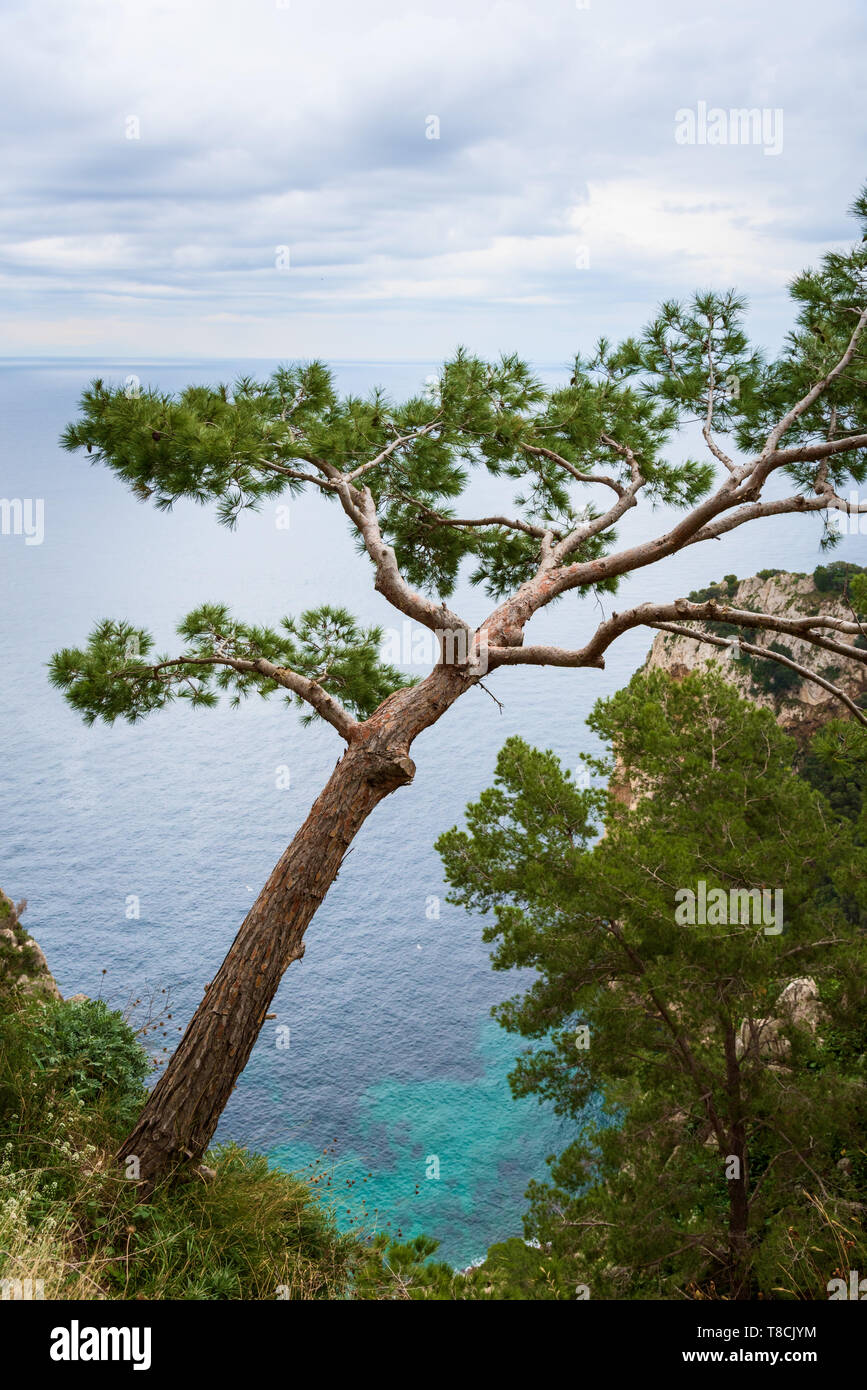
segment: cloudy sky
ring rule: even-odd
[[[785,284],[806,263],[852,234],[845,210],[866,175],[863,86],[867,10],[850,0],[735,0],[722,4],[699,0],[364,0],[39,0],[5,0],[0,25],[2,136],[0,219],[0,354],[137,357],[308,357],[430,360],[463,343],[484,354],[514,349],[544,364],[565,360],[604,331],[614,336],[638,329],[661,297],[735,284],[750,294],[755,335],[772,346],[788,326]],[[733,145],[678,142],[676,112],[713,108],[766,110],[769,137]]]

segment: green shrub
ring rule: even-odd
[[[47,1298],[224,1300],[339,1299],[350,1297],[355,1269],[379,1263],[383,1297],[394,1297],[395,1278],[372,1247],[353,1233],[340,1233],[333,1212],[304,1178],[270,1168],[266,1157],[231,1145],[213,1150],[206,1158],[216,1177],[189,1170],[161,1183],[145,1201],[113,1157],[144,1100],[144,1082],[151,1064],[128,1023],[102,1001],[29,1001],[0,1015],[0,1275],[43,1279]]]
[[[781,700],[791,694],[800,686],[802,678],[795,670],[772,660],[749,656],[748,660],[753,688]],[[768,650],[793,660],[793,652],[783,642],[775,641],[768,644]]]
[[[725,602],[730,602],[736,595],[740,582],[736,575],[731,574],[725,576],[720,583],[713,582],[704,588],[690,592],[688,596],[689,600],[696,603],[705,602],[714,599]]]
[[[143,1101],[143,1085],[150,1069],[150,1062],[129,1025],[119,1013],[109,1009],[104,1001],[52,1001],[28,1016],[32,1063],[52,1090],[77,1095],[89,1104],[101,1097],[108,1099],[120,1123],[132,1118]]]
[[[845,561],[835,561],[826,566],[819,566],[814,572],[812,577],[816,589],[821,592],[828,592],[843,593],[848,580],[853,576],[865,573],[864,567]]]
[[[19,911],[25,904],[16,905],[0,890],[0,929],[4,933],[0,938],[0,1008],[15,988],[22,974],[32,978],[38,977],[44,968],[38,952],[19,920]]]

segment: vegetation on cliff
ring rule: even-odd
[[[143,1104],[149,1060],[128,1023],[101,1001],[27,1001],[13,1008],[7,995],[0,1000],[0,1279],[41,1280],[44,1298],[217,1299],[340,1298],[348,1290],[354,1265],[369,1254],[361,1240],[339,1233],[331,1214],[305,1180],[269,1169],[266,1158],[229,1145],[208,1155],[214,1177],[158,1187],[145,1203],[113,1160],[122,1136]]]
[[[520,1055],[511,1080],[516,1095],[536,1095],[575,1121],[575,1141],[552,1163],[552,1181],[531,1184],[525,1234],[535,1245],[510,1242],[494,1256],[511,1297],[596,1298],[826,1298],[828,1280],[867,1263],[867,1144],[867,859],[864,839],[867,744],[858,725],[830,724],[814,742],[808,779],[799,747],[766,710],[742,699],[717,671],[703,670],[674,681],[666,672],[637,673],[625,690],[597,704],[590,722],[641,792],[628,805],[603,787],[582,789],[556,758],[513,737],[500,752],[495,783],[467,811],[467,830],[446,833],[438,844],[457,901],[490,915],[494,968],[533,967],[537,981],[496,1011],[504,1027],[535,1044]],[[676,910],[686,891],[703,893],[716,909],[691,921]],[[764,891],[780,911],[756,917],[741,895]],[[614,772],[614,757],[587,762],[601,776]],[[604,1098],[603,1112],[586,1106]]]
[[[740,628],[723,617],[694,625],[691,633],[677,625],[668,625],[656,637],[646,663],[647,670],[661,669],[676,677],[714,662],[741,694],[772,710],[784,728],[804,744],[828,718],[847,713],[843,700],[851,700],[854,710],[867,710],[867,668],[838,651],[817,652],[807,639],[794,633],[784,636],[771,630],[752,632],[747,643]],[[689,594],[692,604],[712,602],[729,609],[745,612],[769,612],[783,619],[805,615],[822,616],[833,621],[861,623],[852,645],[859,652],[867,648],[867,571],[854,563],[835,561],[817,567],[811,575],[768,569],[743,580],[732,574]]]

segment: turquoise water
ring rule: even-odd
[[[516,1234],[514,1201],[516,1190],[526,1186],[528,1172],[540,1173],[538,1123],[554,1146],[560,1135],[534,1099],[512,1099],[504,1076],[513,1060],[515,1044],[493,1020],[481,1022],[474,1054],[478,1074],[462,1079],[445,1077],[430,1081],[384,1080],[370,1087],[359,1100],[356,1142],[346,1149],[338,1140],[319,1150],[302,1138],[273,1150],[272,1160],[290,1170],[306,1168],[335,1207],[340,1225],[366,1232],[376,1227],[406,1237],[422,1232],[442,1238],[444,1253],[454,1260],[467,1262],[483,1253],[495,1218],[502,1234]]]
[[[0,885],[30,903],[24,921],[43,946],[64,993],[101,994],[121,1008],[134,998],[171,999],[166,1048],[191,1015],[261,884],[302,820],[342,750],[331,728],[304,729],[283,704],[249,704],[238,711],[171,708],[135,727],[86,729],[48,685],[44,666],[54,649],[83,641],[97,617],[122,616],[153,629],[159,649],[172,648],[176,620],[202,601],[222,600],[248,620],[270,623],[319,602],[343,603],[366,622],[400,628],[402,620],[372,590],[367,560],[356,555],[340,513],[316,497],[292,503],[290,531],[276,529],[273,511],[244,517],[236,534],[218,528],[210,511],[184,503],[167,516],[138,504],[110,474],[58,451],[56,440],[86,382],[97,374],[120,381],[130,372],[164,389],[270,370],[270,364],[92,362],[0,364],[1,496],[44,499],[45,543],[26,547],[22,537],[0,536],[2,719]],[[407,1235],[423,1230],[441,1241],[442,1257],[467,1265],[493,1242],[520,1233],[524,1191],[566,1136],[548,1109],[510,1099],[506,1076],[520,1041],[503,1034],[489,1018],[490,1007],[527,983],[491,970],[479,919],[449,904],[434,841],[491,780],[497,752],[511,733],[553,748],[571,768],[594,744],[584,722],[595,700],[621,686],[645,657],[651,635],[636,631],[612,649],[605,672],[501,670],[488,681],[504,710],[480,691],[471,692],[415,744],[416,779],[376,809],[308,933],[306,957],[287,972],[249,1064],[223,1116],[217,1138],[250,1144],[289,1168],[327,1158],[344,1220],[376,1218]],[[764,566],[812,570],[821,559],[814,519],[782,517],[687,552],[627,581],[605,611],[649,598],[672,598],[730,572],[745,576]],[[579,645],[602,615],[596,600],[574,598],[535,619],[531,638]],[[378,381],[397,392],[415,390],[436,363],[346,364],[337,366],[340,387],[362,392]],[[623,519],[623,542],[667,525],[662,511]],[[476,622],[486,614],[485,599],[462,588],[451,605]],[[838,557],[863,561],[863,541],[846,538]],[[487,480],[476,486],[473,504],[487,507],[496,496]],[[276,786],[275,770],[290,767],[290,787]],[[431,1156],[438,1157],[440,1178],[426,1177]],[[278,1047],[277,1028],[289,1028],[289,1047]],[[126,915],[131,895],[141,904],[138,918]],[[439,917],[427,915],[431,898],[439,898]]]

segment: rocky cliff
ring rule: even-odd
[[[19,919],[26,903],[15,905],[0,889],[0,1005],[15,996],[25,996],[60,999],[61,993],[50,971],[43,951],[22,926]]]
[[[773,710],[781,726],[803,743],[829,718],[847,716],[847,709],[829,691],[774,661],[738,652],[737,648],[726,650],[662,631],[655,636],[644,670],[665,669],[676,679],[712,661],[744,697]],[[729,575],[720,583],[688,595],[693,602],[714,598],[734,608],[777,614],[812,614],[825,613],[852,621],[854,612],[845,592],[846,577],[861,567],[835,564],[818,568],[812,575],[766,570],[743,581]],[[860,706],[867,706],[867,667],[826,652],[802,640],[769,632],[741,630],[741,637],[757,647],[772,648],[817,672],[842,690]],[[707,623],[706,630],[732,640],[738,630],[724,623]],[[867,648],[867,636],[857,639],[856,645]]]

